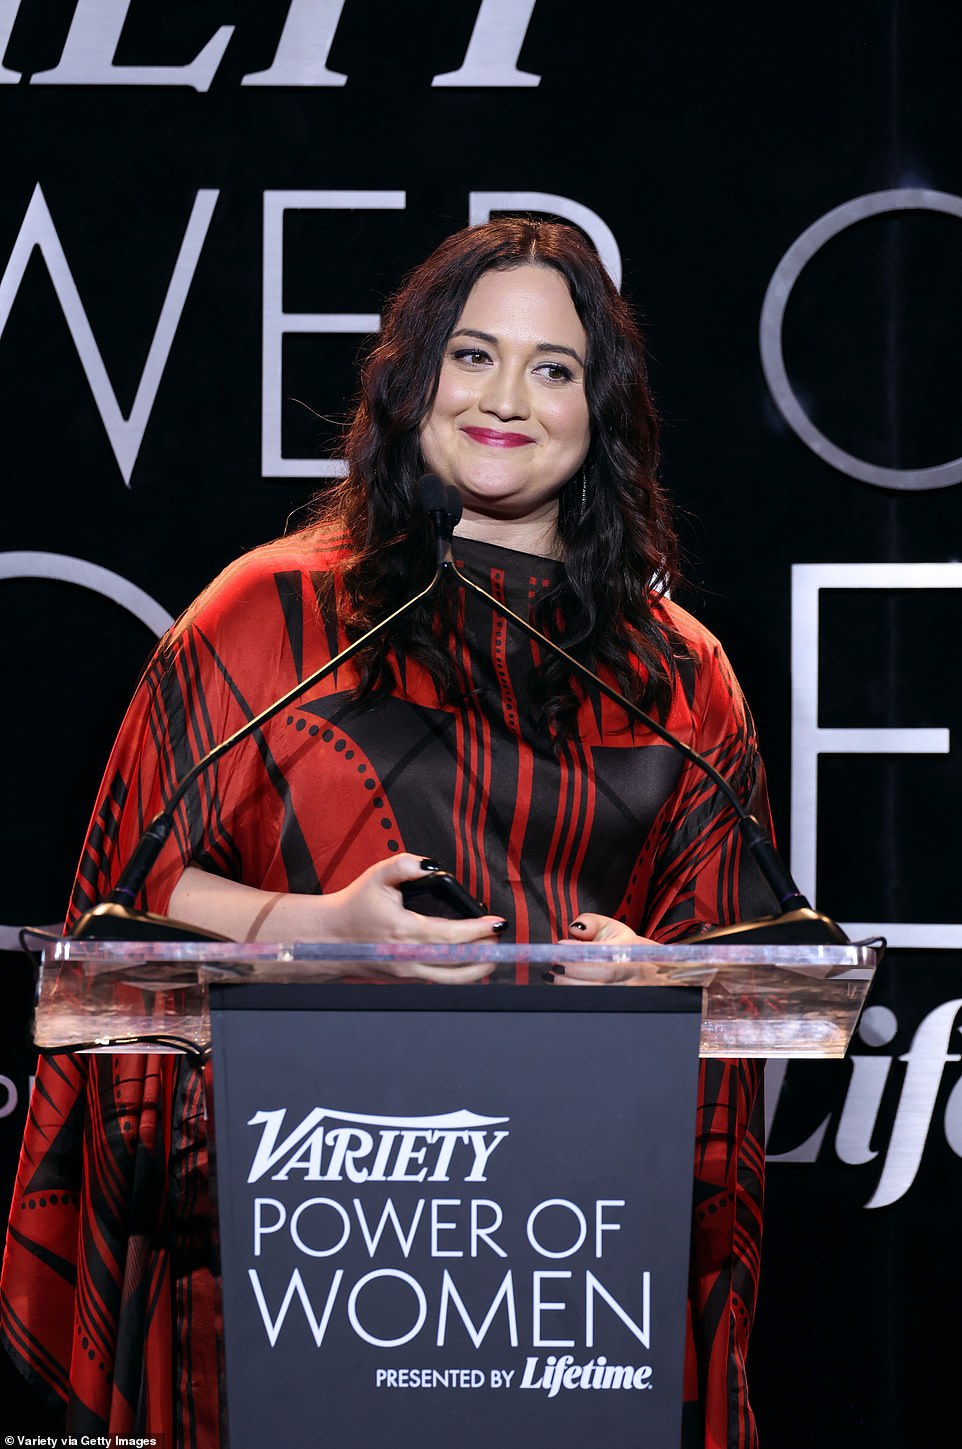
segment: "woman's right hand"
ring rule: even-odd
[[[425,864],[425,858],[408,853],[383,860],[370,867],[342,890],[311,899],[323,901],[327,934],[325,940],[372,940],[395,944],[426,942],[455,945],[496,938],[505,925],[504,918],[492,915],[454,920],[420,914],[405,907],[400,887],[405,883],[423,879],[426,873],[438,869],[433,861]]]
[[[217,932],[235,941],[332,942],[364,941],[395,945],[426,943],[463,946],[475,942],[495,943],[505,920],[495,915],[454,920],[422,915],[405,907],[400,887],[404,882],[423,879],[426,869],[421,856],[407,852],[375,863],[342,890],[316,895],[265,891],[211,874],[196,867],[187,867],[170,897],[169,914],[182,922]],[[469,982],[491,973],[491,965],[433,966],[423,963],[379,963],[385,974],[432,980]]]

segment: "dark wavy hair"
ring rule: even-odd
[[[434,558],[433,531],[416,503],[416,484],[424,471],[419,430],[433,403],[445,348],[475,284],[484,273],[532,264],[553,268],[564,277],[587,337],[585,386],[590,418],[590,443],[585,465],[584,507],[580,472],[560,492],[558,523],[562,579],[540,602],[535,623],[587,664],[613,669],[621,688],[644,707],[665,716],[674,682],[677,641],[652,614],[651,595],[676,581],[677,555],[670,510],[657,478],[658,422],[648,383],[643,340],[631,313],[590,244],[569,224],[508,216],[452,234],[407,277],[384,311],[381,333],[362,367],[359,400],[344,445],[349,474],[322,499],[308,532],[344,538],[348,551],[338,603],[349,632],[355,637],[403,603],[419,580],[429,580]],[[442,601],[410,616],[405,627],[359,656],[362,697],[391,689],[394,680],[390,649],[419,660],[432,674],[443,698],[456,698],[462,689],[448,644],[452,616]],[[581,692],[563,665],[549,656],[539,668],[536,707],[561,741],[571,732]]]

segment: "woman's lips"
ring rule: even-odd
[[[532,444],[534,440],[529,436],[517,433],[500,431],[476,427],[467,427],[462,429],[467,435],[480,444],[496,447],[517,447]]]

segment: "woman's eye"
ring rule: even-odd
[[[549,362],[540,365],[537,371],[549,381],[554,382],[564,382],[571,381],[573,376],[571,371],[566,365],[555,362]]]
[[[477,348],[464,348],[455,350],[451,353],[453,360],[465,363],[471,366],[481,366],[489,361],[488,355],[484,350]]]

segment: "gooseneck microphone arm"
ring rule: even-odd
[[[341,651],[324,665],[305,678],[201,758],[181,779],[165,807],[150,821],[110,894],[106,897],[107,903],[131,908],[173,827],[177,807],[198,776],[245,739],[255,733],[281,711],[337,669],[359,651],[436,591],[442,576],[440,562],[429,584],[412,598]]]
[[[458,570],[452,557],[444,560],[443,566],[470,592],[480,597],[534,640],[548,648],[574,671],[681,754],[711,779],[733,808],[746,844],[757,861],[782,910],[810,909],[810,903],[800,892],[759,821],[749,813],[730,784],[706,758],[679,739],[648,714],[566,651]]]
[[[712,781],[732,807],[744,842],[773,894],[782,917],[806,912],[812,921],[803,923],[802,931],[823,929],[832,941],[846,940],[836,923],[815,913],[806,897],[802,894],[763,826],[746,808],[729,782],[704,756],[684,743],[646,712],[568,652],[460,571],[454,561],[451,542],[452,525],[445,537],[438,529],[438,565],[443,574],[455,577],[467,591],[482,599],[493,610],[562,660],[577,675],[593,684],[598,690],[692,763]],[[432,520],[442,517],[458,522],[461,512],[461,501],[456,489],[448,487],[432,475],[426,475],[420,483],[422,502]],[[439,495],[446,495],[446,508],[437,502]]]
[[[370,642],[387,631],[399,620],[434,594],[441,582],[445,552],[449,553],[452,531],[462,509],[458,497],[456,514],[451,511],[452,501],[444,485],[435,479],[426,487],[427,479],[422,479],[418,494],[422,505],[431,518],[438,544],[435,572],[427,586],[323,665],[217,745],[197,762],[178,783],[167,804],[149,823],[106,900],[107,904],[130,910],[171,831],[179,804],[196,779],[223,756],[350,659]]]

